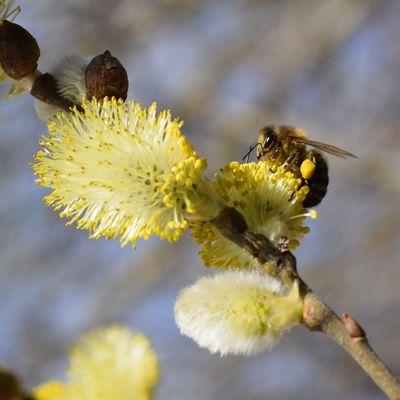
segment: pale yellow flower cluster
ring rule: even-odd
[[[228,206],[236,208],[244,217],[251,231],[262,234],[273,243],[277,243],[281,238],[286,238],[290,249],[296,248],[304,234],[309,232],[309,228],[303,225],[305,218],[310,215],[302,205],[308,190],[308,186],[301,186],[301,179],[296,178],[293,173],[282,167],[278,167],[271,162],[262,161],[258,163],[241,164],[234,162],[227,165],[221,170],[221,174],[216,174],[215,189],[222,193],[222,197]],[[205,266],[244,269],[252,269],[258,264],[252,256],[221,235],[214,225],[208,221],[202,221],[191,225],[193,236],[198,244],[202,245],[200,253]]]
[[[177,240],[188,226],[188,220],[201,217],[201,212],[206,212],[203,218],[210,219],[216,216],[219,210],[216,200],[206,192],[199,192],[198,187],[208,187],[208,181],[203,175],[207,162],[200,158],[180,130],[182,122],[171,119],[170,111],[164,111],[157,115],[155,103],[145,110],[139,103],[105,99],[101,102],[82,103],[83,112],[74,109],[71,113],[61,113],[48,124],[50,135],[41,139],[42,150],[37,153],[33,167],[38,178],[37,184],[53,189],[52,193],[45,198],[46,204],[60,211],[60,216],[70,218],[68,225],[76,221],[78,228],[90,230],[92,239],[102,236],[109,238],[120,237],[122,245],[155,235],[173,242]]]
[[[183,290],[179,295],[175,305],[175,319],[180,329],[181,333],[190,337],[197,342],[200,347],[204,347],[215,353],[253,355],[271,347],[277,342],[283,331],[300,322],[303,308],[303,303],[296,283],[287,293],[279,282],[272,278],[254,271],[227,271],[213,276],[199,279],[194,285]]]
[[[76,347],[72,349],[70,356],[69,379],[67,383],[56,381],[51,381],[35,389],[33,394],[36,400],[102,400],[107,399],[130,400],[152,400],[152,392],[159,378],[159,371],[157,357],[146,337],[139,333],[134,333],[127,329],[119,326],[112,326],[107,328],[99,329],[82,338]]]

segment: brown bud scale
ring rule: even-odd
[[[20,383],[16,376],[9,371],[1,367],[0,368],[0,400],[13,400],[20,399],[22,391]]]
[[[19,80],[28,75],[36,70],[38,61],[40,54],[40,50],[36,40],[29,32],[19,25],[5,20],[0,25],[0,63],[5,73],[13,79]]]
[[[63,98],[60,94],[58,90],[57,83],[56,79],[49,73],[46,73],[39,76],[35,81],[31,89],[31,95],[39,100],[44,102],[58,107],[64,110],[68,111],[74,104]]]
[[[94,97],[98,99],[102,99],[105,97],[121,99],[125,100],[127,96],[128,86],[129,85],[127,72],[117,58],[113,57],[107,49],[104,53],[93,58],[86,68],[85,78],[86,90],[86,96],[89,101]]]

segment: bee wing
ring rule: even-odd
[[[348,157],[358,158],[358,157],[351,153],[335,146],[321,142],[310,140],[306,138],[301,138],[293,136],[290,136],[290,141],[293,143],[308,145],[312,147],[316,148],[320,150],[336,156],[342,158],[346,159]]]

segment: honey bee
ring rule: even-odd
[[[343,158],[352,157],[357,158],[354,154],[332,145],[307,139],[307,134],[302,129],[290,126],[275,126],[269,125],[261,129],[259,133],[258,141],[250,147],[249,151],[243,159],[247,161],[252,151],[256,148],[256,157],[258,161],[266,159],[270,159],[275,161],[279,164],[289,166],[295,174],[300,175],[303,181],[303,184],[308,186],[310,190],[302,205],[307,208],[312,207],[320,203],[326,194],[329,181],[327,163],[324,157],[319,150]],[[307,145],[314,148],[315,149],[308,149]]]

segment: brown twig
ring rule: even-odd
[[[232,207],[226,207],[212,222],[222,235],[242,248],[257,260],[261,268],[269,275],[279,279],[285,284],[291,284],[297,275],[296,266],[296,260],[292,253],[285,249],[276,248],[264,235],[254,233],[248,230],[247,224],[241,213]]]
[[[347,314],[340,319],[337,314],[324,303],[311,291],[307,288],[304,298],[305,307],[303,317],[303,324],[312,331],[319,331],[324,333],[346,350],[390,399],[400,400],[400,381],[396,377],[382,361],[371,347],[364,331],[356,321]]]
[[[297,274],[295,257],[288,251],[283,251],[275,247],[262,235],[249,232],[247,225],[242,215],[236,210],[232,208],[227,208],[212,222],[224,237],[232,241],[247,251],[261,263],[268,263],[275,262],[275,269],[270,267],[272,273],[285,284],[296,279],[300,282],[301,289],[304,299],[303,325],[312,331],[318,331],[324,333],[346,350],[390,399],[400,400],[400,381],[396,377],[382,361],[371,347],[364,331],[358,323],[346,313],[341,320],[335,312],[319,299]]]

